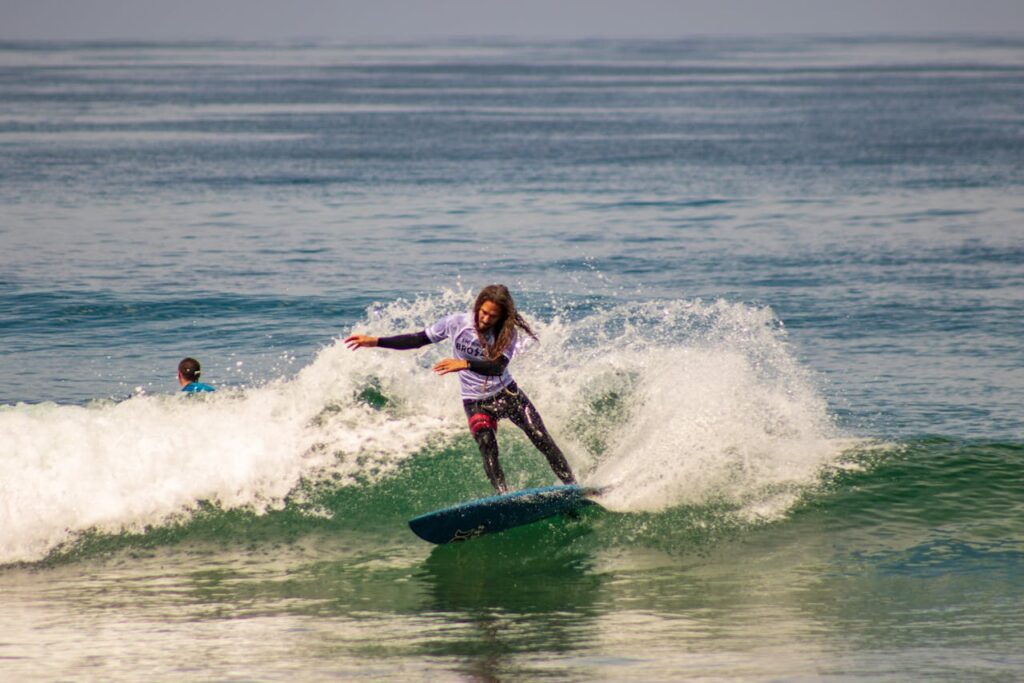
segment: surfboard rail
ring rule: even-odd
[[[601,493],[600,489],[575,485],[563,485],[525,489],[468,501],[420,515],[408,522],[411,530],[421,539],[439,545],[467,540],[486,534],[495,533],[571,511],[593,503],[592,497]]]

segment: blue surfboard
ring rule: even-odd
[[[469,501],[422,515],[409,521],[410,528],[418,536],[428,542],[439,544],[461,541],[531,523],[594,503],[589,497],[598,493],[598,489],[586,488],[575,485],[556,486],[526,489]]]

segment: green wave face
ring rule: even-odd
[[[652,550],[679,558],[707,556],[748,543],[816,548],[828,542],[832,559],[855,566],[866,564],[894,572],[939,572],[953,568],[979,570],[984,567],[1020,572],[1024,555],[1024,493],[1017,483],[1024,460],[1024,446],[1011,443],[964,442],[938,438],[924,438],[902,444],[862,447],[847,452],[839,466],[821,471],[818,481],[800,491],[800,499],[783,519],[752,520],[734,500],[710,500],[698,505],[682,504],[654,512],[618,512],[592,507],[571,518],[559,517],[441,552],[435,561],[444,566],[449,552],[470,553],[469,560],[489,569],[544,565],[552,557],[587,563],[597,552]],[[115,534],[89,533],[51,553],[49,562],[67,562],[127,549],[155,549],[165,545],[263,547],[303,543],[306,538],[331,537],[331,547],[341,544],[370,553],[398,546],[416,548],[419,543],[406,528],[408,518],[460,501],[487,495],[488,486],[469,436],[413,457],[396,475],[377,481],[341,486],[322,481],[302,483],[276,510],[260,513],[205,504],[176,522],[142,531]],[[540,480],[546,475],[546,463],[523,439],[509,439],[506,458],[525,480]]]
[[[862,554],[905,552],[909,564],[976,549],[1014,550],[1021,538],[1020,445],[921,438],[883,445],[851,437],[837,428],[811,374],[795,361],[771,310],[721,302],[680,301],[626,304],[537,323],[544,351],[526,349],[516,361],[516,378],[538,407],[584,483],[610,487],[599,510],[549,522],[503,536],[502,542],[543,548],[538,554],[520,547],[517,556],[543,557],[568,543],[578,551],[655,551],[673,557],[709,556],[740,543],[759,544],[769,539],[808,549],[826,541]],[[32,434],[12,460],[24,505],[7,526],[18,530],[3,540],[4,562],[74,560],[126,548],[146,552],[172,545],[231,545],[259,552],[312,537],[331,539],[323,547],[359,549],[418,547],[405,522],[421,513],[491,493],[475,443],[467,432],[457,393],[428,370],[446,350],[430,347],[418,352],[350,351],[335,343],[292,379],[188,402],[157,396],[86,406],[14,406],[0,412],[10,432]],[[372,333],[421,328],[443,313],[469,305],[467,292],[451,293],[372,309],[365,326]],[[503,423],[499,430],[503,464],[514,489],[555,483],[544,459],[513,426]],[[68,443],[67,434],[79,448],[55,470],[49,443]]]

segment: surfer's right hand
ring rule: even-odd
[[[366,335],[354,334],[344,340],[345,345],[351,350],[357,350],[358,348],[369,347],[373,347],[377,346],[378,338]]]

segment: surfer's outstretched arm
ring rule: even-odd
[[[387,337],[374,337],[366,335],[352,335],[345,340],[346,346],[353,350],[366,347],[375,347],[402,350],[421,348],[432,343],[425,330],[416,333],[404,334]],[[462,371],[468,369],[482,375],[491,376],[501,376],[508,364],[509,359],[503,355],[495,360],[463,359],[447,358],[437,362],[432,368],[439,375]]]
[[[350,336],[343,341],[349,349],[354,350],[361,348],[376,347],[400,350],[415,349],[432,343],[424,330],[416,333],[404,334],[386,337],[375,337],[356,334]]]

